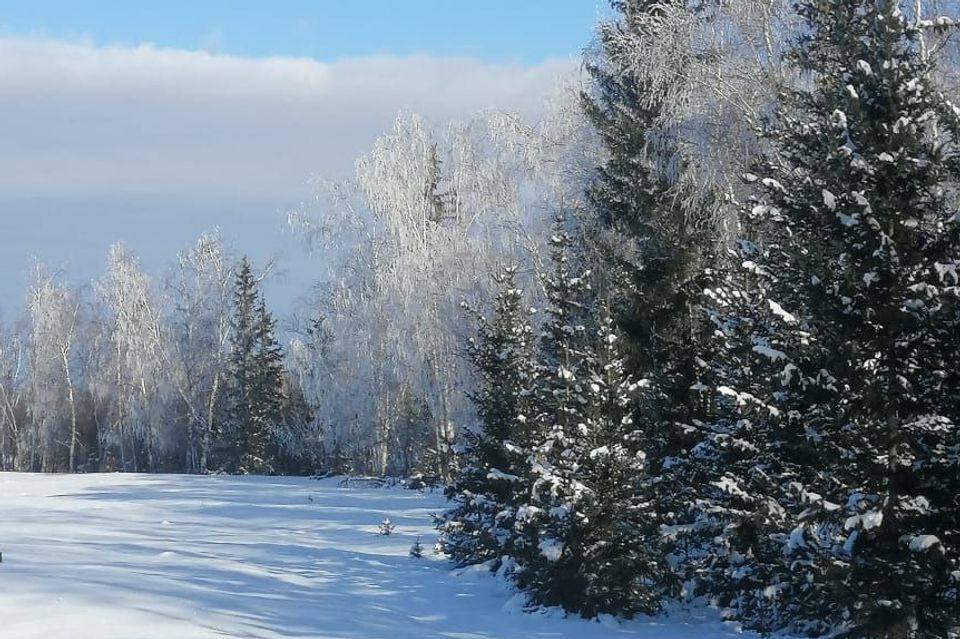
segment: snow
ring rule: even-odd
[[[859,223],[856,217],[838,213],[837,216],[843,226],[850,227],[858,225]]]
[[[553,562],[557,561],[561,558],[564,547],[564,545],[558,541],[553,539],[544,539],[539,542],[538,547],[541,555],[549,561]]]
[[[784,360],[788,359],[785,353],[776,349],[771,348],[761,344],[753,345],[753,351],[760,355],[766,357],[772,361]]]
[[[518,482],[522,481],[521,478],[515,475],[506,473],[495,468],[492,468],[487,474],[487,479],[494,480],[498,480],[510,482]]]
[[[785,190],[781,183],[775,179],[771,178],[765,178],[761,181],[767,188],[781,192],[785,192]]]
[[[829,190],[823,189],[822,192],[823,201],[826,207],[831,211],[835,211],[837,203],[836,200],[836,196],[831,192]]]
[[[106,474],[94,475],[43,475],[0,473],[0,614],[3,639],[74,639],[80,636],[102,639],[183,639],[308,637],[312,639],[547,639],[658,639],[751,637],[708,610],[672,611],[669,616],[618,623],[566,618],[557,611],[523,613],[523,598],[484,567],[456,570],[445,560],[428,552],[421,560],[407,556],[417,537],[430,549],[435,538],[430,516],[444,507],[442,495],[397,489],[339,488],[336,479]],[[397,529],[390,537],[377,534],[379,523],[389,516]]]
[[[768,300],[769,307],[772,312],[786,323],[789,324],[793,324],[797,323],[796,317],[792,314],[783,309],[781,305],[772,300]]]
[[[867,531],[880,526],[883,520],[883,513],[880,511],[869,511],[862,514],[851,516],[845,522],[845,530],[850,530],[856,528],[861,528]]]
[[[956,284],[960,283],[960,279],[958,279],[958,273],[957,264],[951,264],[935,263],[934,267],[941,282],[947,283],[947,277],[949,276],[953,283]]]
[[[786,549],[788,552],[792,552],[798,549],[806,547],[805,534],[805,529],[802,524],[795,527],[790,534],[786,545]]]
[[[919,553],[924,552],[933,547],[940,545],[940,541],[937,536],[929,534],[923,534],[912,537],[909,542],[909,547],[912,552]]]

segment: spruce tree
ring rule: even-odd
[[[537,432],[542,442],[533,448],[529,463],[530,490],[518,516],[518,530],[524,538],[515,578],[537,604],[556,605],[588,617],[604,614],[631,616],[638,612],[651,613],[660,609],[669,572],[658,544],[659,532],[652,496],[653,487],[646,465],[646,455],[641,447],[645,439],[633,423],[638,399],[648,384],[635,382],[624,370],[619,335],[606,308],[597,308],[588,284],[589,271],[577,276],[570,260],[567,236],[559,222],[551,241],[554,272],[544,280],[549,302],[541,339],[535,390]]]
[[[513,269],[508,269],[499,277],[500,291],[495,301],[493,320],[488,320],[483,314],[476,314],[477,336],[470,340],[467,351],[474,365],[478,385],[471,395],[478,417],[478,425],[462,433],[461,442],[455,449],[459,460],[459,471],[446,492],[453,505],[438,521],[445,551],[460,565],[474,564],[492,560],[497,568],[502,557],[512,558],[518,556],[517,539],[514,529],[518,504],[527,484],[526,463],[531,443],[531,390],[536,373],[532,358],[533,330],[530,324],[530,312],[523,306],[524,294],[516,287]]]
[[[282,420],[286,394],[284,390],[283,351],[276,337],[276,321],[269,312],[264,298],[261,293],[256,308],[256,347],[254,357],[254,374],[249,403],[251,428],[249,432],[247,449],[242,459],[242,466],[247,472],[262,473],[273,472],[273,462],[277,456],[275,430]]]
[[[239,265],[236,277],[229,347],[229,367],[223,419],[217,443],[220,470],[233,473],[272,473],[272,459],[275,455],[272,430],[282,417],[283,397],[282,351],[275,337],[275,321],[269,313],[248,260],[244,258]]]
[[[548,302],[536,355],[537,377],[531,393],[534,409],[532,417],[534,439],[530,442],[523,499],[518,509],[515,527],[521,541],[517,558],[521,569],[517,575],[520,586],[531,589],[534,601],[576,609],[582,602],[584,587],[575,583],[576,565],[568,567],[572,575],[563,574],[569,563],[559,561],[573,551],[569,544],[575,516],[574,506],[581,496],[578,474],[581,452],[581,429],[585,418],[582,414],[588,347],[587,279],[571,274],[568,251],[569,238],[564,230],[562,220],[557,218],[554,232],[549,240],[553,273],[541,275]]]
[[[568,380],[574,388],[574,402],[563,406],[546,441],[535,453],[532,474],[535,479],[526,508],[528,529],[536,530],[536,543],[526,545],[517,576],[519,584],[528,590],[534,603],[562,606],[566,610],[590,617],[605,613],[629,618],[638,613],[652,614],[659,611],[670,590],[671,573],[659,541],[660,533],[653,498],[654,489],[641,445],[645,438],[633,422],[638,397],[647,385],[635,382],[624,370],[617,332],[609,315],[592,332],[592,342],[575,368],[578,378]],[[566,421],[570,429],[565,432],[561,425]]]
[[[763,267],[771,275],[770,300],[796,321],[797,329],[780,333],[776,347],[779,373],[771,385],[783,415],[781,441],[804,441],[816,453],[802,460],[796,480],[783,486],[783,523],[761,531],[761,537],[780,541],[782,560],[764,594],[785,625],[817,634],[839,626],[849,637],[944,637],[958,632],[957,445],[957,350],[957,260],[960,255],[956,191],[960,169],[957,150],[960,116],[934,83],[934,65],[921,48],[922,28],[947,24],[909,21],[896,0],[801,0],[796,6],[807,23],[793,55],[797,66],[811,77],[812,87],[790,94],[769,137],[778,150],[757,178],[761,200],[754,210],[769,221]]]
[[[663,69],[658,75],[646,72],[643,61],[636,59],[636,44],[654,38],[661,21],[674,11],[702,13],[707,4],[682,0],[619,0],[612,2],[617,17],[600,26],[598,55],[588,66],[593,88],[584,100],[586,111],[608,154],[587,194],[608,238],[601,260],[606,282],[604,297],[610,298],[623,339],[628,373],[650,384],[637,406],[636,423],[644,435],[648,469],[665,488],[654,496],[659,519],[673,531],[688,525],[695,516],[688,508],[702,496],[694,473],[698,462],[689,458],[698,445],[713,434],[704,427],[712,416],[702,412],[717,403],[716,385],[711,379],[717,345],[713,343],[714,324],[710,321],[702,291],[717,286],[715,268],[719,252],[718,199],[689,186],[680,131],[663,123],[674,84],[683,81],[683,68]],[[685,567],[684,550],[678,542],[676,565]]]
[[[757,264],[765,260],[764,248],[744,238],[719,266],[714,284],[705,291],[704,312],[716,330],[708,342],[713,356],[695,386],[700,402],[696,444],[685,454],[671,460],[662,478],[694,497],[678,522],[665,528],[667,544],[683,567],[683,577],[693,580],[694,593],[707,595],[730,619],[749,619],[750,626],[761,631],[777,630],[784,624],[778,601],[788,599],[777,594],[788,579],[792,564],[783,560],[784,550],[801,539],[782,533],[791,529],[789,513],[832,506],[803,487],[816,446],[791,424],[797,415],[783,406],[783,389],[793,383],[796,370],[784,351],[786,342],[805,339],[797,320],[768,296],[777,279]],[[754,226],[754,212],[744,214],[741,226],[744,233]]]
[[[625,336],[631,368],[645,376],[654,371],[666,396],[662,408],[665,418],[688,405],[689,388],[696,375],[693,342],[699,336],[693,321],[699,317],[695,309],[702,286],[697,281],[703,270],[713,262],[718,233],[714,220],[716,203],[693,192],[682,180],[685,165],[677,132],[661,122],[671,82],[681,82],[681,69],[675,69],[675,78],[652,78],[638,70],[644,67],[633,51],[634,41],[649,37],[669,9],[679,6],[695,12],[697,2],[686,8],[686,0],[613,0],[616,19],[600,24],[598,56],[587,65],[593,90],[584,95],[585,111],[608,154],[586,195],[611,237],[605,260],[614,262],[611,277],[623,279],[618,286],[618,319]]]

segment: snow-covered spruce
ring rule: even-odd
[[[960,559],[957,437],[960,355],[957,266],[960,247],[955,186],[960,179],[958,110],[944,98],[934,79],[935,67],[921,44],[922,30],[891,0],[833,3],[805,0],[798,5],[807,27],[792,56],[796,65],[813,77],[812,87],[789,94],[768,137],[777,151],[757,172],[758,200],[751,211],[763,219],[763,251],[756,261],[765,274],[766,293],[779,310],[779,330],[754,333],[755,371],[769,380],[767,399],[777,410],[754,415],[760,457],[777,457],[776,465],[758,465],[752,484],[738,483],[737,489],[759,498],[752,488],[762,484],[764,503],[752,509],[769,515],[752,518],[754,540],[726,599],[749,624],[770,629],[785,626],[813,634],[841,627],[850,637],[943,637],[958,631],[958,583],[955,577]]]
[[[640,447],[645,440],[633,424],[638,398],[646,386],[633,380],[624,370],[620,336],[605,306],[598,301],[588,287],[589,273],[579,273],[571,263],[567,236],[559,222],[551,239],[553,272],[544,278],[549,303],[542,333],[535,390],[536,412],[534,431],[541,437],[528,456],[530,488],[518,512],[516,528],[522,534],[516,579],[536,603],[555,605],[588,617],[611,614],[629,617],[637,613],[654,613],[660,609],[668,569],[661,550],[645,453]]]
[[[526,457],[532,441],[528,424],[532,411],[531,389],[536,373],[533,360],[533,329],[530,323],[530,312],[525,308],[523,292],[516,288],[513,269],[506,269],[500,277],[501,292],[497,295],[492,321],[475,312],[478,335],[469,342],[468,351],[477,373],[478,387],[471,395],[480,423],[465,432],[457,450],[460,468],[446,492],[454,506],[438,520],[444,549],[460,565],[474,564],[518,554],[514,526],[517,510],[526,489]]]

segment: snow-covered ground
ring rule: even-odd
[[[317,481],[299,478],[213,477],[158,475],[41,475],[0,473],[0,636],[4,639],[156,639],[308,637],[314,639],[583,639],[629,637],[644,639],[717,639],[743,635],[705,615],[618,624],[566,619],[557,613],[522,614],[507,584],[480,570],[458,571],[431,553],[435,538],[429,515],[443,507],[442,497],[397,489],[342,489],[335,480]],[[408,550],[419,534],[428,553],[422,561],[408,557]],[[390,537],[377,535],[378,525],[387,516],[398,526]]]

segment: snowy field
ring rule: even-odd
[[[41,475],[0,473],[0,636],[4,639],[157,639],[306,637],[316,639],[582,639],[625,637],[660,639],[745,637],[729,625],[688,616],[654,621],[634,621],[620,625],[562,618],[558,613],[522,614],[507,584],[480,570],[457,571],[431,552],[435,538],[429,515],[443,507],[442,497],[395,489],[342,489],[335,480],[316,481],[298,478],[210,477],[158,475]],[[408,549],[420,534],[427,552],[423,560],[409,558]],[[376,533],[384,516],[394,521],[398,531],[387,538]]]

